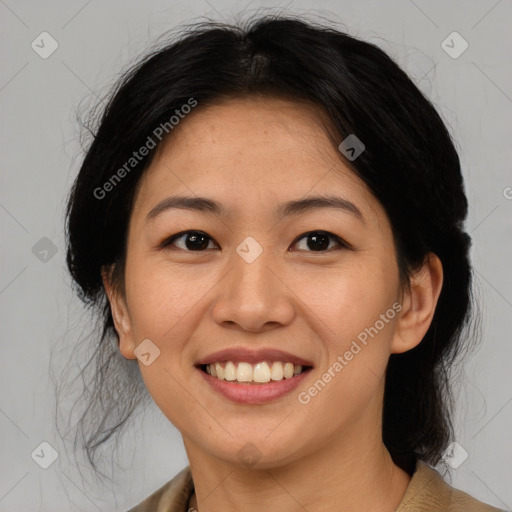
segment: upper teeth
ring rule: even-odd
[[[244,382],[254,382],[263,383],[282,380],[283,377],[287,379],[299,374],[302,372],[302,366],[291,363],[273,362],[270,364],[266,362],[261,362],[253,365],[246,362],[241,362],[237,364],[231,361],[227,361],[224,365],[219,362],[206,365],[206,372],[212,376],[222,380]]]

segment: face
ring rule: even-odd
[[[123,296],[111,301],[124,357],[139,358],[139,366],[150,395],[169,420],[181,431],[187,446],[222,461],[240,463],[247,454],[262,467],[278,466],[362,434],[379,435],[385,369],[390,353],[400,350],[399,320],[403,302],[391,227],[383,208],[361,180],[344,163],[309,107],[281,99],[235,99],[191,113],[173,132],[141,180],[130,219]],[[172,205],[169,197],[206,198],[218,205],[218,210],[204,203]],[[297,376],[279,379],[281,370],[290,371],[289,363],[302,363],[304,371]],[[223,370],[226,378],[271,380],[267,383],[219,380]],[[316,197],[328,197],[338,203],[304,202]],[[217,369],[217,377],[206,374],[208,361]]]

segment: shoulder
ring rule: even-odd
[[[422,461],[418,461],[417,466],[406,492],[396,512],[501,512],[500,510],[477,500],[465,493],[452,487],[446,483],[438,472]]]
[[[140,503],[127,512],[187,512],[188,503],[190,498],[193,493],[194,487],[189,465],[181,471],[171,480]]]

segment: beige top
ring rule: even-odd
[[[418,461],[416,468],[403,499],[395,512],[504,512],[485,504],[454,488],[445,483],[439,473],[422,461]],[[128,512],[188,512],[188,503],[194,491],[194,487],[189,465],[170,481],[138,505]]]

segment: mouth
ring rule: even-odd
[[[270,361],[264,361],[254,364],[243,361],[236,363],[232,361],[220,361],[215,363],[203,364],[195,366],[199,373],[212,390],[227,399],[238,404],[257,405],[267,404],[289,394],[298,387],[303,380],[307,378],[313,369],[312,366],[297,365],[290,362]]]
[[[290,361],[285,362],[281,361],[271,361],[267,360],[251,364],[250,362],[244,361],[237,362],[233,361],[222,361],[206,364],[202,364],[197,366],[200,370],[214,379],[243,385],[260,385],[292,379],[305,373],[312,369],[312,366],[296,364]]]
[[[196,362],[195,366],[201,376],[212,390],[234,402],[248,404],[262,404],[270,402],[290,393],[309,375],[313,368],[312,362],[288,352],[273,348],[261,348],[257,350],[240,347],[233,347],[215,352]]]

